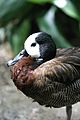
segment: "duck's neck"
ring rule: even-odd
[[[32,68],[35,69],[40,65],[43,63],[43,59],[39,58],[40,59],[34,59],[33,63],[32,64]]]

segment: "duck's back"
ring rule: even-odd
[[[74,47],[76,48],[61,48],[57,49],[56,56],[56,57],[65,55],[66,56],[70,55],[74,55],[78,56],[76,55],[80,56],[80,48],[78,47]]]
[[[60,107],[64,106],[71,105],[79,101],[80,101],[80,48],[69,48],[67,49],[58,49],[57,51],[56,58],[53,59],[49,61],[44,63],[37,68],[34,72],[35,72],[35,76],[36,80],[35,79],[35,84],[37,87],[37,88],[39,87],[38,91],[36,92],[36,96],[35,98],[39,103],[47,106]]]

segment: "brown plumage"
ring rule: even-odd
[[[30,56],[26,57],[24,57],[18,61],[15,65],[12,66],[11,70],[12,78],[14,82],[18,89],[22,91],[26,96],[30,97],[35,101],[37,101],[40,105],[44,105],[47,107],[54,107],[58,108],[61,107],[66,106],[67,118],[67,120],[70,120],[71,118],[72,109],[72,105],[80,101],[80,48],[68,48],[64,49],[57,49],[56,55],[55,58],[52,59],[47,61],[40,65],[35,66],[36,64],[35,58]]]
[[[78,48],[73,48],[68,49],[61,49],[61,53],[59,49],[56,56],[57,57],[49,61],[44,63],[35,69],[34,69],[32,65],[34,64],[34,59],[31,57],[24,57],[13,66],[11,72],[12,70],[12,78],[18,89],[19,89],[25,94],[28,96],[32,97],[34,100],[38,102],[42,105],[57,107],[59,107],[71,105],[79,101],[80,99],[80,93],[79,95],[80,89],[79,90],[80,84],[79,85],[80,72],[80,49]],[[61,54],[62,53],[62,56]]]
[[[29,84],[32,82],[33,78],[31,78],[31,74],[33,74],[31,72],[33,68],[32,69],[33,58],[29,56],[28,57],[24,57],[13,66],[11,70],[11,76],[13,77],[11,77],[13,80],[18,89],[20,89],[21,90],[24,85]]]

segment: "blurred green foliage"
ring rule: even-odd
[[[14,53],[15,54],[17,54],[23,47],[24,42],[27,37],[31,34],[35,32],[43,31],[49,33],[53,38],[54,39],[57,46],[58,47],[67,47],[80,46],[80,1],[78,0],[0,0],[0,27],[4,27],[6,31],[7,38],[9,42]]]

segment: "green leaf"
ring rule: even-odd
[[[38,20],[37,20],[40,30],[48,33],[53,37],[58,48],[59,47],[72,47],[72,46],[66,39],[65,37],[64,39],[64,37],[60,32],[57,27],[55,23],[55,17],[56,7],[52,7],[47,13],[44,17],[38,18]]]
[[[65,13],[71,17],[76,18],[74,19],[80,20],[80,10],[78,10],[77,5],[76,7],[76,3],[75,5],[74,2],[70,0],[61,0],[63,1],[59,0],[53,0],[53,4],[57,6],[59,8]],[[76,2],[77,2],[77,1],[76,0]]]
[[[22,18],[26,13],[26,15],[29,14],[29,10],[31,9],[32,5],[26,2],[26,0],[6,0],[8,1],[4,0],[0,0],[0,26],[4,26],[8,23],[14,20],[15,19]]]
[[[68,39],[70,43],[74,46],[79,46],[80,44],[80,40],[78,39],[80,39],[79,35],[80,37],[79,25],[79,21],[76,20],[68,16],[63,12],[59,9],[56,11],[55,18],[55,23],[58,29],[66,38],[67,39]]]
[[[14,54],[15,56],[22,48],[23,50],[24,42],[28,36],[30,31],[30,21],[28,20],[24,20],[24,21],[21,25],[14,29],[14,32],[12,34],[10,44],[11,42],[11,46]]]
[[[25,0],[31,2],[38,4],[48,3],[46,2],[51,3],[52,0]]]

